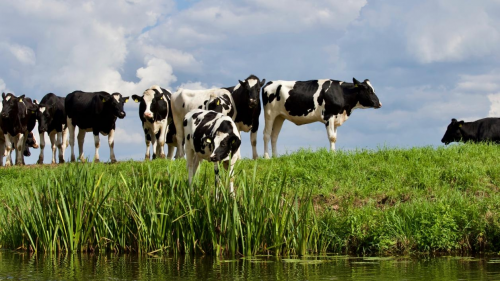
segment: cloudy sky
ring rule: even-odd
[[[420,1],[408,0],[239,0],[109,0],[103,1],[19,0],[0,2],[0,90],[39,99],[50,92],[63,96],[75,90],[120,92],[124,95],[140,94],[153,83],[174,91],[179,87],[202,88],[232,86],[252,73],[267,80],[304,80],[326,78],[349,81],[369,78],[384,106],[380,109],[356,110],[338,132],[337,149],[438,145],[451,117],[468,121],[489,116],[500,116],[500,0],[424,0]],[[117,121],[116,153],[119,159],[143,159],[145,146],[136,104],[127,103],[127,118]],[[277,144],[280,153],[291,152],[301,147],[315,149],[329,146],[324,125],[317,123],[298,127],[286,121]],[[251,156],[248,132],[243,134],[242,154],[247,157]],[[109,159],[109,151],[105,137],[101,136],[101,160]],[[85,146],[86,156],[93,157],[93,140],[89,133]],[[258,153],[263,154],[261,122],[258,138]],[[27,162],[34,163],[39,152],[35,151]],[[50,153],[46,146],[45,161],[49,161]]]

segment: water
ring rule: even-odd
[[[469,258],[465,257],[418,257],[368,258],[340,256],[332,256],[278,259],[273,257],[257,257],[234,260],[219,260],[209,257],[174,257],[166,258],[132,255],[60,255],[56,256],[32,255],[7,251],[0,251],[0,280],[181,280],[185,281],[196,280],[427,280],[500,280],[500,257]]]

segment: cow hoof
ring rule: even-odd
[[[267,154],[265,154],[264,157],[264,159],[270,159],[269,155]]]
[[[5,165],[5,167],[9,167],[13,165],[12,164],[8,162],[6,162]]]
[[[43,160],[41,159],[40,158],[37,162],[37,164],[43,164]]]
[[[75,156],[71,156],[71,162],[75,162],[76,160]]]
[[[98,159],[94,159],[94,161],[92,162],[96,163],[100,163],[100,160]]]
[[[65,160],[63,159],[59,159],[59,164],[61,164],[65,163]]]
[[[115,159],[111,159],[111,163],[116,163],[118,161]]]
[[[39,147],[39,145],[38,144],[34,144],[32,147],[35,149],[38,149]]]
[[[167,157],[166,156],[165,154],[161,154],[159,158],[163,159]]]

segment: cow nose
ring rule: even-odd
[[[211,161],[213,162],[217,162],[218,160],[216,155],[214,155],[210,157]]]
[[[379,104],[379,108],[382,107],[382,103],[380,101]]]
[[[124,111],[120,112],[119,117],[119,118],[123,119],[126,115],[126,114]]]
[[[5,118],[9,117],[8,116],[8,114],[7,113],[3,113],[1,116]]]
[[[256,106],[257,104],[257,103],[256,99],[250,99],[249,102],[250,107],[252,108]]]
[[[144,115],[145,118],[152,118],[153,116],[154,115],[150,112],[145,112]]]

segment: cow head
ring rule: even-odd
[[[265,79],[259,82],[259,78],[254,75],[250,75],[248,78],[243,81],[239,80],[239,84],[238,86],[244,91],[242,91],[244,98],[248,100],[249,107],[252,108],[256,107],[259,103],[260,91],[261,87],[265,84]]]
[[[230,155],[234,154],[239,148],[241,144],[240,136],[234,131],[230,121],[222,121],[212,140],[208,138],[204,140],[204,143],[209,141],[208,145],[213,144],[210,146],[211,150],[210,161],[215,162],[221,161],[225,161],[229,160]]]
[[[133,95],[132,98],[135,102],[140,104],[139,112],[143,112],[143,118],[150,121],[154,120],[155,116],[154,117],[154,112],[158,112],[159,103],[163,102],[167,102],[164,94],[160,92],[156,89],[147,89],[142,96],[137,95]]]
[[[452,142],[457,142],[462,140],[462,126],[466,123],[462,120],[463,121],[457,121],[457,120],[453,118],[448,126],[446,131],[441,141],[443,144],[447,145]]]
[[[38,105],[38,110],[37,114],[38,126],[39,133],[47,132],[48,128],[48,125],[51,124],[54,118],[56,110],[56,105],[54,104],[43,104],[43,103]]]
[[[377,108],[377,109],[382,107],[382,103],[379,100],[377,96],[373,87],[368,79],[364,80],[361,84],[357,79],[353,78],[353,81],[354,87],[357,91],[358,97],[358,102],[356,106],[353,108]]]
[[[124,103],[128,102],[129,97],[124,97],[119,93],[116,92],[110,95],[100,94],[99,97],[103,103],[105,108],[106,107],[110,109],[112,114],[117,117],[121,119],[123,119],[126,115],[126,114],[123,107],[124,107]]]
[[[25,97],[25,95],[23,95],[19,97],[17,97],[10,93],[6,95],[4,92],[2,95],[2,104],[3,108],[2,109],[1,116],[4,118],[8,118],[13,114],[17,114],[18,112],[19,103],[22,103]]]
[[[205,107],[206,110],[212,110],[216,112],[221,113],[228,116],[233,109],[233,106],[232,101],[228,94],[218,95],[211,95],[209,100],[206,102]]]

